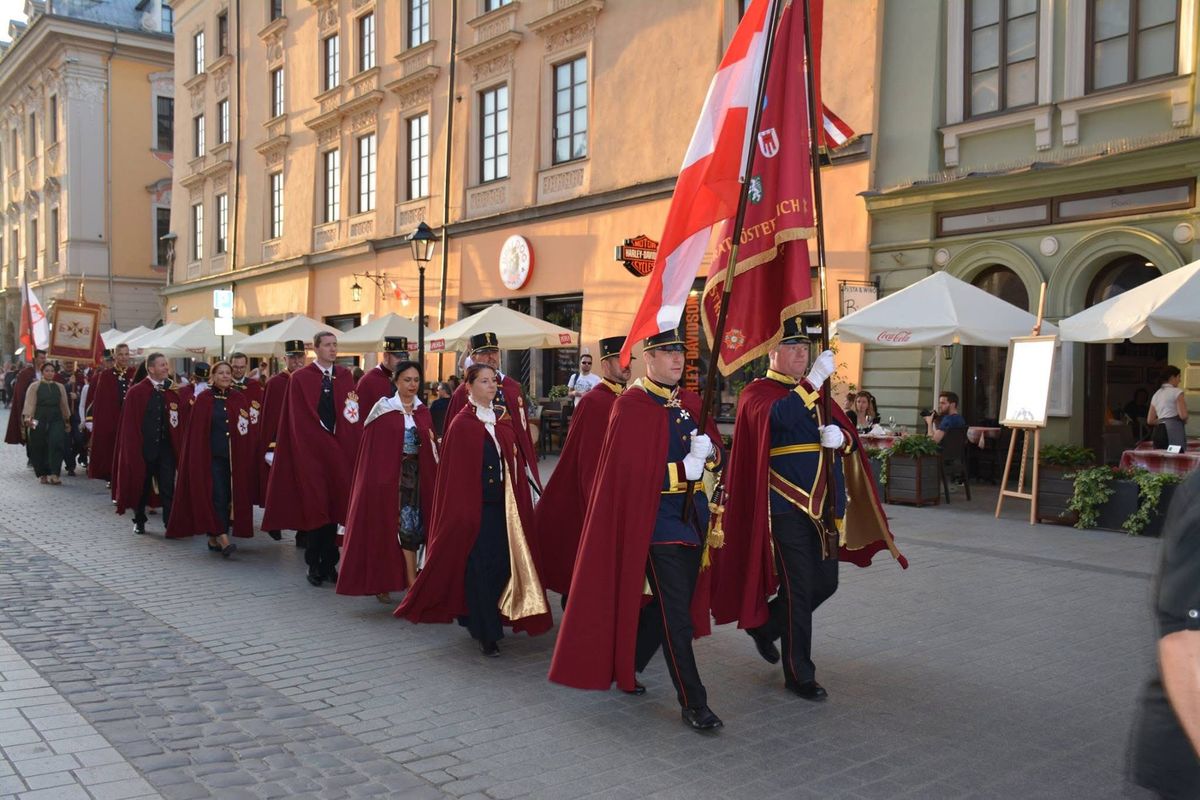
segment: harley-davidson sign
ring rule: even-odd
[[[624,240],[624,245],[615,248],[615,259],[621,262],[630,273],[639,277],[647,277],[652,271],[659,243],[644,235],[640,235],[633,238]]]

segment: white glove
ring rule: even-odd
[[[91,432],[93,429],[93,422],[89,421],[85,422],[85,427],[87,431]]]
[[[816,359],[812,365],[807,376],[808,382],[815,388],[820,388],[833,374],[836,370],[835,356],[831,350],[824,350]]]
[[[704,461],[711,455],[713,448],[710,436],[703,434],[694,434],[691,441],[690,448],[690,455],[699,458]]]
[[[838,449],[842,447],[845,441],[845,437],[840,427],[836,425],[828,425],[820,427],[820,437],[822,448]]]
[[[690,481],[696,481],[702,478],[706,457],[702,456],[698,456],[694,454],[689,454],[683,458],[685,478]]]
[[[268,466],[273,466],[273,462],[275,454],[272,452],[267,452],[264,456],[264,460]]]

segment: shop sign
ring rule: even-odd
[[[646,277],[652,272],[659,243],[643,234],[630,239],[625,240],[623,245],[615,248],[615,259],[621,262],[630,273],[638,277]]]
[[[499,263],[499,271],[503,285],[510,290],[517,290],[523,287],[528,281],[533,268],[533,252],[528,242],[523,236],[513,235],[506,240],[500,252]]]
[[[844,281],[840,283],[840,294],[841,316],[846,316],[854,312],[865,308],[878,300],[878,286],[874,283],[854,283]]]
[[[683,331],[686,350],[686,359],[683,378],[684,387],[692,392],[700,392],[701,323],[701,301],[700,292],[693,291],[688,294],[683,317]]]

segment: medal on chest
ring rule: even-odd
[[[249,413],[249,423],[252,425],[257,425],[260,418],[260,403],[257,401],[252,401]]]
[[[251,422],[250,417],[246,410],[242,409],[240,412],[237,426],[238,434],[244,436],[248,434]]]
[[[355,392],[349,392],[346,397],[343,410],[343,417],[352,424],[358,423],[360,414],[358,396]]]
[[[179,424],[179,412],[177,403],[171,402],[169,410],[169,423],[172,428],[177,428]]]

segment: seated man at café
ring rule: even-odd
[[[936,413],[925,416],[928,435],[940,444],[947,430],[967,427],[966,421],[959,412],[958,407],[959,399],[956,393],[947,391],[939,394],[938,409]]]

